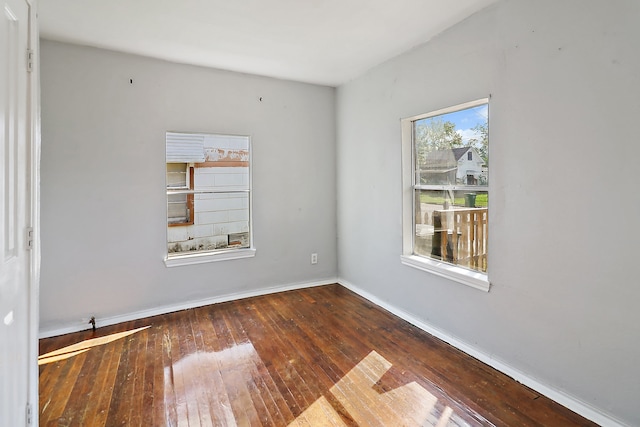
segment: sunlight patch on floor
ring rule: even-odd
[[[143,327],[128,331],[112,334],[102,337],[86,340],[39,356],[38,361],[38,365],[42,365],[62,360],[84,353],[94,347],[106,344],[131,335],[146,329],[150,327],[150,326]]]
[[[323,396],[318,399],[290,424],[288,427],[328,426],[343,427],[347,426],[338,413],[324,396]]]
[[[416,382],[412,382],[385,393],[379,393],[373,387],[393,365],[376,352],[372,351],[329,390],[358,425],[370,425],[372,419],[380,425],[387,426],[430,426],[443,427],[449,425],[453,410],[447,406],[439,415],[435,409],[437,398]],[[289,425],[290,427],[305,426],[342,426],[346,425],[337,411],[324,396],[317,400]],[[454,425],[460,425],[459,420]]]

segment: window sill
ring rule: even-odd
[[[170,223],[169,222],[168,227],[174,227],[185,226],[194,225],[194,221],[192,220],[188,222],[174,223]]]
[[[214,252],[181,254],[181,255],[166,256],[164,260],[166,267],[173,267],[221,261],[246,258],[254,257],[257,249],[251,248],[247,248],[245,249],[236,249]]]
[[[402,264],[446,278],[483,291],[488,292],[490,288],[490,283],[486,274],[472,271],[467,269],[450,264],[414,255],[402,255],[401,260]]]

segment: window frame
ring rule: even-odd
[[[208,135],[238,137],[247,138],[248,144],[248,188],[246,191],[248,194],[248,210],[249,216],[248,223],[249,247],[230,248],[207,251],[172,253],[170,254],[168,248],[168,231],[170,227],[194,225],[194,220],[195,214],[192,200],[191,218],[192,223],[186,223],[168,224],[168,216],[165,212],[165,253],[164,262],[166,267],[173,267],[239,259],[255,257],[256,253],[256,249],[254,245],[253,228],[253,160],[252,139],[250,135],[239,135],[210,132],[186,132],[168,131],[169,133]],[[189,189],[194,192],[194,179],[195,169],[193,165],[188,164],[189,172]],[[168,189],[166,181],[164,187]],[[168,201],[165,195],[165,203]],[[193,194],[191,196],[193,200]]]
[[[401,119],[402,159],[402,245],[401,264],[414,268],[487,292],[490,290],[489,271],[485,273],[469,269],[445,261],[414,254],[416,228],[415,219],[415,197],[416,185],[414,135],[414,122],[427,118],[454,112],[482,105],[489,104],[490,97],[487,97],[441,109]],[[453,189],[464,186],[453,185],[445,187]],[[490,194],[489,182],[487,182],[486,191]],[[491,206],[491,196],[488,201]],[[487,259],[491,258],[488,253]],[[489,141],[489,151],[491,145]]]
[[[168,227],[176,227],[183,226],[194,225],[194,220],[195,216],[194,209],[194,193],[186,194],[186,201],[185,203],[189,213],[189,217],[185,221],[181,222],[168,222]],[[186,179],[187,185],[184,187],[169,187],[167,184],[167,191],[173,190],[194,190],[193,184],[194,180],[194,166],[189,163],[184,163],[186,170]]]

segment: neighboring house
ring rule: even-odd
[[[249,149],[247,137],[215,135],[167,133],[167,144],[166,148],[168,205],[167,211],[168,227],[168,253],[223,249],[234,247],[249,247],[249,241]]]
[[[451,149],[431,151],[425,157],[424,163],[420,168],[420,180],[422,184],[454,184],[477,185],[486,185],[488,170],[483,159],[474,147],[460,147]]]

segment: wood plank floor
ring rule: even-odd
[[[589,426],[594,424],[402,320],[338,285],[329,285],[218,304],[144,319],[89,331],[40,340],[40,426],[46,426],[358,426]],[[58,349],[62,354],[49,354]]]

